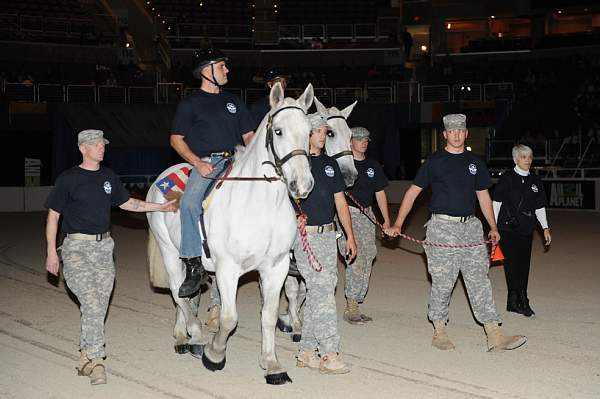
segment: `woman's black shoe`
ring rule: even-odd
[[[509,291],[508,293],[506,310],[509,312],[519,313],[520,314],[525,314],[522,312],[524,312],[522,304],[520,298],[519,292],[515,291]]]
[[[531,307],[530,308],[529,300],[527,296],[527,291],[523,290],[519,292],[519,302],[521,303],[522,309],[522,314],[527,317],[532,317],[530,316],[535,315],[535,313]]]

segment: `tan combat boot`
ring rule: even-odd
[[[518,335],[514,336],[507,336],[503,335],[497,322],[489,322],[484,324],[484,328],[487,335],[487,339],[488,351],[506,350],[510,350],[515,349],[523,345],[527,340],[525,336]]]
[[[365,323],[360,313],[358,304],[355,300],[348,299],[343,315],[343,319],[347,322],[354,325],[361,325]]]
[[[78,377],[79,376],[89,376],[91,372],[92,360],[89,359],[84,352],[80,352],[79,364],[76,368]]]
[[[93,360],[91,366],[91,371],[89,375],[91,385],[107,384],[107,378],[106,373],[105,366],[102,359],[98,358]]]
[[[220,320],[219,321],[220,313],[220,307],[218,306],[213,306],[209,311],[207,318],[206,325],[208,329],[209,332],[214,333],[218,332],[219,328],[219,324]]]
[[[437,322],[433,322],[434,328],[434,332],[432,341],[432,345],[437,348],[441,350],[454,350],[455,348],[454,344],[450,340],[446,331],[446,326],[445,322],[439,321],[435,321]]]
[[[320,360],[317,355],[316,351],[302,351],[297,356],[297,361],[296,366],[300,368],[307,368],[316,370],[320,368]]]
[[[322,354],[319,369],[320,373],[327,374],[344,374],[350,372],[350,367],[340,360],[338,354],[334,352],[330,352],[323,355]]]

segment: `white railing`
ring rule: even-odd
[[[64,103],[66,99],[65,94],[65,86],[60,84],[38,84],[37,89],[37,103]]]
[[[367,103],[388,104],[393,102],[393,92],[392,87],[375,87],[367,86],[364,92],[364,102]]]
[[[350,87],[346,88],[334,88],[334,104],[339,107],[346,106],[356,101],[363,104],[364,100],[362,88],[358,87]]]
[[[446,85],[422,85],[421,88],[421,98],[420,96],[422,102],[451,102],[450,91],[450,86]]]
[[[66,103],[89,103],[91,104],[96,103],[96,85],[67,85],[66,88]]]

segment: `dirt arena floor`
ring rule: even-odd
[[[288,371],[294,383],[283,386],[267,386],[258,363],[260,347],[259,298],[257,280],[250,278],[240,286],[238,298],[239,326],[229,341],[226,368],[220,372],[208,372],[197,358],[174,354],[172,334],[175,312],[169,295],[153,292],[148,281],[145,257],[146,230],[144,217],[115,212],[113,233],[116,241],[117,282],[106,323],[108,384],[92,387],[86,377],[77,377],[74,369],[78,355],[79,313],[77,305],[68,294],[63,280],[54,281],[45,274],[44,213],[0,214],[0,398],[329,398],[600,398],[600,213],[549,211],[549,218],[553,231],[553,244],[549,252],[544,252],[540,237],[535,236],[530,283],[530,298],[537,317],[529,319],[505,311],[506,287],[502,266],[493,267],[490,272],[495,298],[504,320],[504,331],[526,335],[529,341],[519,350],[487,354],[483,329],[474,321],[462,283],[457,283],[451,303],[449,333],[457,348],[453,352],[441,352],[431,346],[432,327],[426,319],[427,302],[430,286],[421,247],[406,241],[381,246],[372,276],[370,291],[362,309],[376,320],[366,326],[352,326],[342,321],[344,272],[341,267],[337,295],[343,358],[353,366],[351,374],[330,376],[295,367],[296,345],[284,334],[277,332],[278,357]],[[425,209],[421,207],[409,221],[407,233],[419,238],[424,236]]]

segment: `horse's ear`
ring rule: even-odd
[[[316,98],[318,97],[314,97],[314,103],[316,107],[318,112],[323,116],[327,116],[327,110],[325,106]]]
[[[348,118],[348,117],[351,113],[353,109],[357,103],[357,101],[354,102],[339,112],[345,117],[343,118]]]
[[[301,96],[297,100],[302,108],[303,108],[306,113],[313,103],[313,99],[317,100],[314,96],[314,91],[313,87],[311,83],[309,83],[307,87]]]
[[[284,97],[284,91],[279,81],[271,88],[269,99],[271,108],[275,108],[276,107],[283,101]]]

